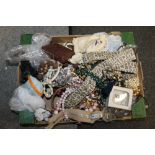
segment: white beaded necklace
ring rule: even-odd
[[[71,87],[66,88],[65,93],[64,91],[60,98],[58,102],[56,103],[56,107],[54,111],[54,114],[58,114],[60,111],[64,111],[65,109],[65,104],[64,106],[66,98],[71,94],[77,90],[81,85],[83,81],[78,77],[73,77],[71,82],[67,84],[71,85],[69,86]]]

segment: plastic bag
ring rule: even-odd
[[[41,121],[46,120],[44,121],[48,121],[48,119],[51,115],[52,114],[48,111],[44,109],[40,108],[36,110],[35,113],[36,120]]]
[[[105,36],[107,40],[107,42],[105,48],[104,47],[101,51],[116,52],[122,45],[123,47],[123,42],[121,36],[119,35],[108,34],[104,32],[101,32],[93,34],[99,37],[104,36]]]
[[[21,86],[17,88],[14,92],[14,94],[10,101],[9,106],[10,104],[10,109],[14,111],[18,111],[29,110],[31,112],[33,112],[39,108],[45,108],[45,103],[43,99],[39,96],[35,95],[31,95],[28,90]]]
[[[21,60],[29,60],[30,62],[34,68],[38,68],[39,64],[43,61],[45,60],[49,60],[50,59],[48,55],[43,51],[42,50],[42,46],[46,45],[47,43],[48,45],[51,40],[51,38],[45,34],[34,34],[32,37],[32,44],[30,45],[20,45],[11,49],[11,50],[6,53],[6,60],[9,64],[14,65],[18,64]]]
[[[122,36],[116,35],[109,35],[108,37],[108,41],[107,46],[104,50],[106,51],[113,52],[117,51],[122,45],[123,47],[123,43],[121,37]]]
[[[39,108],[45,108],[45,104],[44,100],[40,97],[42,95],[40,95],[43,91],[43,87],[41,83],[35,78],[31,76],[27,79],[29,80],[24,84],[20,86],[16,89],[15,88],[14,94],[10,101],[9,106],[10,104],[10,109],[14,111],[17,111],[30,110],[28,111],[33,112]],[[37,93],[36,91],[37,88]],[[35,90],[34,88],[35,86]]]

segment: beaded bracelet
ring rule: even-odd
[[[104,60],[108,60],[108,61],[113,63],[114,64],[118,63],[117,62],[117,61],[114,62],[113,59],[115,60],[117,57],[117,60],[121,58],[120,57],[124,56],[123,57],[123,59],[126,58],[126,61],[130,61],[136,59],[134,52],[132,48],[124,48],[126,49],[122,49],[116,52],[95,52],[87,53],[83,54],[83,63],[93,63],[95,61]],[[110,58],[112,60],[109,60]]]
[[[71,87],[67,87],[65,91],[64,93],[63,91],[63,93],[60,98],[60,99],[56,104],[55,111],[54,109],[54,114],[58,114],[59,112],[64,110],[65,109],[65,105],[64,104],[67,97],[72,93],[76,91],[76,89],[78,89],[81,85],[83,82],[78,76],[74,76],[76,77],[71,78],[73,79],[67,84]]]
[[[91,53],[87,53],[83,54],[83,62],[84,64],[89,63],[93,63],[94,61],[105,60],[110,58],[118,54],[120,52],[94,52],[96,53],[92,52]]]
[[[136,59],[135,54],[133,50],[133,49],[128,50],[124,51],[123,51],[119,54],[111,58],[104,61],[99,64],[93,69],[93,73],[98,74],[98,76],[102,76],[102,71],[105,70],[112,70],[110,69],[115,70],[122,71],[132,73],[137,73],[137,64],[138,63],[134,62],[131,61]]]
[[[82,76],[89,76],[96,82],[96,86],[100,88],[103,88],[105,85],[106,87],[106,85],[103,80],[94,74],[92,73],[94,72],[92,72],[87,69],[83,68],[84,69],[79,69],[75,72],[79,75]]]

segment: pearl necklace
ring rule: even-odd
[[[77,90],[81,85],[83,81],[78,77],[74,77],[73,76],[72,81],[69,82],[71,83],[67,83],[71,86],[67,88],[66,87],[65,93],[64,91],[60,98],[58,102],[56,104],[56,109],[54,110],[54,114],[58,114],[60,111],[64,111],[65,107],[64,105],[65,103],[66,98],[71,94]]]
[[[42,83],[42,84],[44,88],[44,95],[47,97],[45,98],[50,98],[53,94],[53,90],[52,83],[57,77],[59,75],[60,69],[63,67],[59,65],[57,69],[53,69],[52,66],[48,71],[44,77],[44,79]],[[56,74],[55,72],[56,70]]]

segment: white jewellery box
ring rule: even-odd
[[[132,103],[133,91],[132,89],[125,88],[123,87],[113,86],[113,88],[110,94],[109,99],[108,106],[111,107],[122,109],[127,110],[131,110]]]

